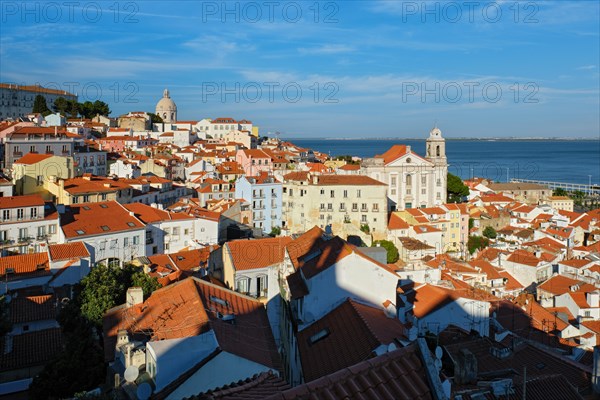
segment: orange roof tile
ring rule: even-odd
[[[23,207],[43,206],[45,203],[42,197],[36,194],[36,195],[13,196],[5,197],[0,197],[0,209],[16,208]]]
[[[408,229],[410,226],[407,222],[402,219],[397,213],[391,213],[390,218],[388,224],[388,229],[391,230],[404,229]]]
[[[15,161],[13,163],[18,164],[31,165],[52,157],[55,155],[51,154],[43,154],[31,153],[27,153],[27,154]]]
[[[318,185],[335,185],[354,186],[358,185],[363,186],[365,185],[370,186],[388,186],[384,183],[376,180],[367,176],[359,175],[319,175],[318,178]]]
[[[13,256],[0,257],[0,275],[6,275],[6,268],[12,268],[16,275],[36,273],[37,272],[43,272],[44,275],[50,274],[49,268],[48,257],[47,253],[43,252],[44,253],[37,253],[13,255]]]
[[[106,202],[77,204],[67,207],[61,217],[61,226],[66,237],[70,239],[100,234],[109,235],[114,232],[118,232],[143,229],[145,225],[136,218],[126,209],[116,201],[110,201]]]
[[[53,244],[49,245],[50,259],[53,261],[57,261],[78,258],[90,257],[90,254],[83,242],[72,242],[74,243],[58,244]]]
[[[265,268],[283,261],[286,247],[292,240],[289,236],[262,239],[246,240],[235,240],[226,243],[223,248],[224,256],[230,256],[235,270],[239,271]]]
[[[561,275],[555,275],[541,284],[536,289],[541,290],[557,296],[571,291],[572,288],[576,288],[579,290],[584,292],[588,291],[592,291],[596,289],[595,286],[588,284],[584,282],[569,278],[565,276]]]

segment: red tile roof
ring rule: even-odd
[[[377,158],[382,158],[385,164],[389,164],[408,153],[408,148],[404,145],[394,145],[384,153],[380,155],[374,156]]]
[[[360,170],[360,165],[356,164],[346,164],[338,168],[341,170],[350,171],[356,171]]]
[[[371,399],[376,400],[383,399],[398,400],[402,399],[421,400],[434,399],[429,387],[426,369],[421,360],[421,355],[415,343],[408,346],[361,362],[310,382],[266,398],[266,400],[288,400],[295,399],[300,400]]]
[[[143,303],[129,308],[124,305],[113,308],[106,313],[103,319],[105,359],[113,360],[118,330],[124,329],[131,333],[150,333],[149,340],[153,341],[194,336],[204,333],[212,329],[215,333],[221,349],[265,366],[276,369],[280,369],[280,361],[264,306],[257,300],[192,277],[157,290]],[[235,315],[235,325],[218,319],[218,312],[222,315]]]
[[[40,195],[26,195],[22,196],[18,196],[0,197],[0,209],[15,208],[24,207],[43,206],[45,203],[43,199]]]
[[[0,257],[0,275],[6,275],[6,268],[13,268],[14,274],[19,275],[24,274],[26,275],[31,274],[38,275],[38,273],[42,273],[42,275],[50,275],[48,260],[48,255],[45,253],[37,253],[16,255],[4,257]],[[8,278],[10,281],[10,273]]]
[[[402,219],[399,215],[395,213],[391,213],[388,224],[388,229],[391,230],[404,229],[408,229],[410,226],[407,222]]]
[[[226,400],[262,400],[271,395],[281,392],[290,388],[289,384],[279,376],[270,371],[257,374],[242,381],[235,382],[194,396],[188,397],[187,400],[217,400],[221,399]]]
[[[319,175],[318,178],[318,185],[333,185],[356,186],[388,186],[384,183],[376,180],[367,176],[359,175]]]
[[[40,296],[18,296],[12,299],[9,305],[9,311],[11,323],[16,324],[38,321],[49,320],[54,320],[57,315],[57,299],[52,295],[42,295]]]
[[[32,153],[28,153],[13,163],[17,164],[32,165],[49,158],[55,156],[52,154],[42,154]]]
[[[577,287],[577,290],[587,292],[595,290],[595,286],[588,284],[584,282],[575,280],[562,275],[555,275],[538,286],[537,289],[545,291],[549,293],[557,296],[572,291],[571,289]]]
[[[14,336],[12,340],[12,348],[9,352],[6,348],[6,340],[0,340],[0,371],[6,371],[44,365],[55,357],[62,349],[62,336],[60,328],[53,328]]]
[[[88,203],[72,205],[65,209],[65,213],[61,215],[61,226],[67,238],[71,239],[75,238],[101,234],[108,235],[115,232],[121,232],[131,230],[138,230],[144,228],[144,224],[132,215],[121,205],[115,201],[109,201],[98,203]]]
[[[282,262],[284,258],[286,246],[293,241],[289,236],[262,239],[248,240],[236,240],[226,243],[223,248],[224,257],[230,256],[235,270],[239,271],[264,268]]]
[[[519,249],[510,254],[506,261],[508,261],[520,264],[531,266],[537,266],[541,261],[539,258],[535,257],[535,255],[524,250]]]
[[[352,365],[372,356],[374,351],[378,346],[393,343],[400,344],[395,341],[403,338],[403,326],[398,319],[386,316],[383,310],[368,306],[349,299],[296,335],[301,358],[304,380],[308,382]],[[318,340],[314,340],[315,335],[323,335],[327,336]]]
[[[123,205],[128,211],[133,212],[136,218],[137,218],[146,224],[164,221],[177,220],[192,220],[194,217],[184,212],[178,212],[176,213],[159,209],[142,203],[131,203]]]
[[[78,258],[90,257],[90,254],[83,242],[72,242],[74,243],[58,244],[49,245],[50,259],[53,261],[57,261]]]

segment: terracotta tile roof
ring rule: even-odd
[[[515,200],[511,198],[501,194],[489,194],[487,195],[481,195],[480,198],[484,203],[509,203],[514,201]]]
[[[374,308],[348,299],[319,320],[297,334],[298,349],[301,357],[304,380],[308,382],[352,365],[372,356],[374,351],[378,346],[393,343],[400,344],[395,340],[403,338],[403,325],[395,318],[387,317],[383,310]],[[318,340],[314,338],[321,335],[327,335]]]
[[[394,145],[384,153],[380,155],[376,155],[375,158],[382,158],[385,164],[389,164],[408,153],[408,148],[404,145]]]
[[[541,261],[539,258],[535,257],[535,255],[524,250],[519,249],[512,252],[506,260],[509,261],[520,264],[531,266],[537,266]]]
[[[559,264],[564,265],[575,268],[580,269],[592,263],[592,261],[584,259],[572,259],[568,260],[563,260],[559,262]]]
[[[346,164],[338,168],[341,170],[350,171],[356,171],[360,170],[360,165],[356,164]]]
[[[223,246],[224,257],[228,255],[231,259],[235,270],[239,271],[264,268],[282,262],[284,258],[286,246],[293,241],[289,236],[262,239],[246,240],[236,240],[228,242]]]
[[[67,238],[71,239],[75,238],[101,234],[108,235],[115,232],[121,232],[131,230],[141,230],[145,225],[132,215],[121,205],[115,201],[107,201],[109,202],[79,204],[70,206],[65,209],[65,213],[61,215],[61,227]]]
[[[501,279],[502,277],[497,269],[487,261],[483,260],[475,260],[468,263],[472,266],[481,269],[481,271],[487,275],[487,279],[489,280],[496,279]]]
[[[106,313],[103,320],[105,357],[107,361],[113,360],[117,334],[120,329],[125,329],[131,334],[146,334],[147,338],[153,341],[194,336],[213,330],[221,349],[265,366],[279,370],[281,365],[264,305],[257,300],[193,277],[172,284],[154,292],[144,303],[128,308],[123,305],[113,308]],[[220,319],[217,314],[235,316],[235,324],[231,324]]]
[[[14,336],[12,340],[12,351],[6,350],[6,340],[0,340],[0,371],[6,371],[44,365],[55,357],[62,349],[62,336],[60,328],[53,328]]]
[[[90,257],[89,252],[83,242],[72,242],[74,243],[59,244],[55,244],[49,245],[50,259],[53,261],[57,261],[78,258]]]
[[[367,176],[359,175],[319,175],[318,178],[318,185],[333,185],[356,186],[388,186],[384,183],[376,180]]]
[[[427,284],[421,286],[416,288],[407,294],[407,298],[413,305],[413,313],[418,318],[422,318],[448,304],[452,303],[460,297],[457,292],[440,287]]]
[[[504,288],[509,291],[517,290],[525,288],[520,284],[518,280],[513,277],[509,272],[505,271],[500,271],[500,275],[507,280],[506,281]]]
[[[0,197],[0,209],[15,208],[24,207],[43,206],[45,203],[43,199],[40,195],[26,195],[22,196],[16,196]]]
[[[501,347],[502,345],[493,342],[487,338],[477,338],[470,341],[446,345],[445,348],[454,360],[461,349],[468,349],[477,359],[478,374],[512,369],[517,371],[517,375],[512,374],[515,386],[522,381],[521,374],[523,367],[527,367],[527,377],[531,378],[555,374],[563,375],[574,388],[581,390],[590,387],[591,370],[567,359],[543,350],[531,344],[525,343],[513,352],[511,356],[501,359],[494,356],[490,351],[490,347]]]
[[[10,301],[9,306],[9,311],[11,323],[16,324],[31,322],[35,321],[54,320],[57,315],[57,309],[56,305],[57,299],[52,295],[42,295],[40,296],[17,296]]]
[[[408,250],[427,250],[435,248],[418,240],[413,238],[407,237],[399,237],[398,239],[402,242],[402,247]]]
[[[16,255],[4,257],[0,257],[0,275],[4,277],[7,268],[13,268],[14,272],[14,275],[32,276],[45,275],[49,275],[50,273],[47,253],[43,252],[44,253],[37,253]],[[11,280],[12,274],[9,273],[8,280]]]
[[[487,247],[479,252],[476,258],[478,260],[485,260],[492,261],[496,260],[501,252],[498,248]]]
[[[580,308],[590,308],[590,306],[587,301],[587,297],[585,292],[579,291],[575,291],[577,292],[568,292],[567,294],[572,298],[576,305]]]
[[[536,288],[539,290],[543,290],[547,292],[556,296],[573,291],[570,289],[577,287],[577,290],[587,292],[595,290],[595,286],[588,284],[584,282],[575,280],[562,275],[555,275],[541,284]]]
[[[71,194],[100,193],[110,193],[125,189],[130,189],[130,186],[122,179],[117,179],[94,176],[83,176],[74,178],[66,179],[64,181],[64,190]]]
[[[249,158],[258,159],[270,159],[271,157],[267,153],[262,150],[258,149],[242,149],[238,151],[245,153],[244,154]]]
[[[391,213],[388,224],[388,230],[407,229],[411,226],[405,221],[396,213]]]
[[[361,362],[318,379],[266,398],[266,400],[322,400],[345,399],[402,399],[421,400],[434,399],[429,387],[426,369],[422,363],[420,353],[415,343],[408,346]]]
[[[183,271],[190,271],[197,268],[202,267],[206,267],[209,257],[212,251],[216,251],[220,246],[215,245],[199,249],[189,250],[169,254],[169,256],[178,268]]]
[[[27,154],[15,161],[14,160],[14,164],[19,164],[30,165],[35,164],[46,159],[50,158],[54,156],[53,154],[43,154],[31,153],[27,153]]]
[[[308,180],[310,175],[308,171],[298,171],[294,172],[291,172],[283,176],[284,181],[306,181]]]
[[[220,399],[233,400],[262,400],[271,395],[281,392],[290,388],[289,384],[279,376],[270,371],[256,374],[252,377],[236,382],[193,396],[186,398],[189,400],[216,400]]]
[[[136,218],[137,218],[146,224],[164,221],[179,220],[192,220],[194,217],[184,212],[178,212],[176,213],[159,209],[142,203],[131,203],[123,205],[127,210],[133,212]]]
[[[48,88],[38,85],[21,85],[6,83],[0,83],[0,88],[8,89],[10,88],[18,90],[33,92],[38,93],[42,93],[60,95],[74,97],[77,96],[63,90],[54,89]]]

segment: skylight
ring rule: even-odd
[[[88,206],[83,206],[82,208],[85,210],[90,210],[90,207]]]
[[[84,235],[85,233],[85,231],[81,230],[76,230],[76,233],[79,235]]]
[[[101,229],[104,231],[110,231],[110,228],[108,226],[104,225],[100,227],[102,228]]]
[[[328,328],[326,328],[322,330],[309,337],[309,344],[314,344],[324,339],[328,336],[329,336],[330,332]]]
[[[227,301],[215,296],[210,296],[210,300],[213,302],[218,304],[224,307],[226,307],[228,306],[228,302]]]
[[[135,227],[135,223],[131,222],[128,222],[127,225],[131,227]]]
[[[100,207],[103,208],[107,208],[109,207],[105,204],[100,204]]]

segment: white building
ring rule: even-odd
[[[391,202],[391,210],[397,210],[425,207],[430,207],[446,203],[446,192],[448,167],[445,150],[445,141],[439,128],[433,128],[426,143],[426,157],[422,158],[411,150],[410,146],[400,145],[395,145],[383,154],[364,160],[361,167],[362,173],[378,181],[388,184],[388,197]]]

